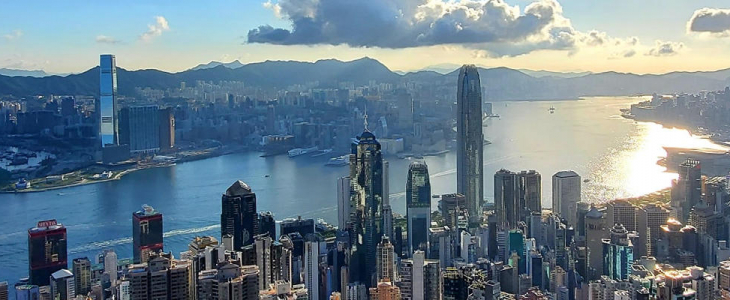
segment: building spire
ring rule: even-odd
[[[364,127],[365,131],[369,131],[368,128],[368,122],[367,117],[368,119],[367,112],[367,105],[365,105],[364,112]]]

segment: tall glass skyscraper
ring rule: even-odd
[[[457,192],[465,196],[470,219],[474,220],[480,217],[483,198],[483,146],[482,119],[482,103],[480,79],[476,65],[463,65],[460,71],[458,82],[457,103]]]
[[[115,56],[110,54],[106,54],[100,56],[100,96],[98,109],[99,125],[99,132],[100,146],[104,147],[118,144],[117,129],[118,131],[117,108],[117,103],[116,99],[117,89],[117,77],[115,60]]]
[[[627,280],[631,272],[631,267],[630,267],[634,260],[633,253],[633,245],[631,241],[628,237],[628,231],[620,224],[616,224],[610,231],[610,239],[603,239],[603,262],[604,270],[603,274],[615,280]]]
[[[427,165],[423,162],[412,162],[409,167],[406,189],[407,218],[408,242],[409,258],[414,251],[419,250],[421,244],[425,245],[428,240],[428,231],[430,227],[431,219],[431,187]],[[420,250],[426,250],[425,248]]]
[[[244,246],[254,243],[254,236],[259,233],[258,229],[259,223],[256,208],[256,196],[248,185],[240,180],[231,185],[222,196],[221,229],[221,236],[228,234],[233,235],[234,248],[237,252]]]
[[[351,188],[352,225],[350,232],[353,260],[351,267],[351,282],[359,282],[369,287],[374,286],[376,270],[376,247],[384,233],[383,202],[383,163],[380,144],[372,133],[366,129],[352,146],[352,151],[350,168]]]

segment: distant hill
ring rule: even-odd
[[[551,71],[537,70],[519,69],[519,71],[529,75],[533,77],[541,78],[542,77],[548,77],[567,78],[571,78],[583,76],[588,75],[593,73],[589,72],[555,72]]]
[[[0,68],[0,75],[11,76],[19,76],[38,77],[42,77],[47,76],[50,75],[42,70],[24,70],[16,69],[4,68]]]
[[[194,67],[189,70],[197,70],[214,68],[219,66],[223,66],[230,69],[235,69],[244,66],[240,61],[236,60],[228,63],[224,63],[216,61],[212,61],[206,64],[200,64],[195,67]]]
[[[214,62],[182,72],[172,73],[152,69],[129,71],[118,67],[118,83],[120,95],[133,95],[135,87],[148,87],[158,89],[176,88],[184,81],[191,87],[197,81],[242,81],[251,86],[282,88],[294,85],[311,83],[322,88],[337,88],[339,82],[351,82],[358,86],[368,84],[371,80],[390,83],[417,82],[429,85],[455,86],[458,74],[458,67],[444,74],[430,70],[397,74],[375,59],[365,58],[345,62],[332,59],[320,60],[315,62],[273,61],[237,65],[236,61],[226,64]],[[707,72],[675,72],[658,75],[642,75],[612,72],[586,74],[520,70],[501,67],[497,68],[479,68],[486,101],[519,100],[571,99],[583,96],[615,96],[660,93],[696,92],[703,90],[719,90],[730,84],[730,69]],[[99,71],[96,67],[85,72],[66,76],[24,77],[0,75],[0,95],[30,96],[44,94],[98,95]],[[446,69],[447,65],[437,66]]]

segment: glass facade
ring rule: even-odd
[[[409,256],[415,251],[421,249],[420,245],[424,245],[423,249],[425,252],[428,238],[428,230],[430,226],[431,218],[431,188],[427,164],[420,162],[412,162],[409,167],[406,189],[407,220]]]
[[[480,217],[483,198],[483,145],[484,141],[482,129],[482,103],[480,79],[476,65],[466,65],[461,68],[458,81],[457,102],[457,193],[465,195],[470,219],[474,220]]]
[[[102,147],[117,144],[117,126],[118,128],[116,95],[117,93],[117,77],[115,60],[115,56],[106,54],[100,56],[100,87],[99,110],[98,114],[99,118],[99,136]]]

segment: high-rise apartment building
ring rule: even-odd
[[[105,274],[108,274],[110,283],[114,284],[117,280],[118,266],[118,257],[114,250],[110,249],[106,249],[103,254],[104,260],[103,264]]]
[[[394,248],[387,236],[383,236],[381,241],[377,247],[377,279],[379,283],[384,281],[391,282],[395,282],[395,257]]]
[[[445,194],[441,196],[441,200],[439,202],[439,209],[444,220],[444,224],[452,228],[456,228],[458,221],[458,217],[463,214],[461,212],[466,210],[466,199],[464,195],[455,193],[450,194]]]
[[[61,270],[54,272],[51,276],[50,280],[51,294],[54,300],[70,300],[76,298],[74,276],[72,272],[66,269],[61,269]]]
[[[320,299],[320,293],[326,293],[326,291],[320,290],[319,269],[320,241],[316,239],[311,239],[305,242],[304,257],[304,283],[306,288],[307,288],[310,299]]]
[[[86,257],[72,259],[72,270],[75,280],[75,285],[74,289],[77,295],[85,296],[90,292],[91,288],[91,264],[90,260]]]
[[[55,220],[39,221],[36,226],[28,230],[28,250],[29,276],[30,284],[40,286],[50,285],[50,276],[57,271],[67,268],[67,239],[66,228]]]
[[[171,254],[167,253],[154,253],[149,257],[149,261],[145,263],[130,265],[125,280],[129,282],[129,288],[130,300],[143,299],[156,299],[185,300],[190,299],[190,285],[192,280],[191,267],[189,261],[178,260],[172,259]]]
[[[465,65],[461,67],[458,79],[457,98],[457,193],[465,195],[470,218],[474,220],[480,219],[483,197],[483,149],[484,139],[482,131],[482,100],[480,79],[477,67],[473,65]]]
[[[216,269],[202,271],[198,275],[198,290],[197,300],[254,300],[259,299],[259,271],[257,266],[253,265],[242,267],[229,262],[221,263]]]
[[[431,188],[427,164],[426,166],[425,162],[412,162],[409,167],[406,188],[406,195],[408,242],[408,257],[416,250],[426,250],[428,238],[428,232],[431,222]]]
[[[238,180],[231,185],[222,196],[221,231],[221,236],[229,234],[233,236],[233,247],[235,251],[240,250],[243,246],[252,244],[255,235],[258,234],[258,215],[256,209],[256,196],[248,185],[242,181]]]
[[[401,293],[400,289],[391,282],[387,281],[385,282],[378,282],[377,287],[369,288],[370,300],[401,300]]]
[[[133,226],[132,230],[133,238],[133,259],[135,263],[143,263],[147,261],[151,253],[162,251],[164,250],[163,243],[163,217],[161,213],[155,210],[151,206],[143,205],[143,209],[132,214],[132,220]]]
[[[578,223],[576,221],[577,215],[577,204],[581,199],[581,178],[575,171],[560,171],[553,175],[552,180],[552,210],[566,220],[569,226],[574,226]]]
[[[104,147],[118,145],[118,134],[117,95],[117,76],[115,59],[114,55],[107,54],[100,56],[100,96],[97,114],[99,118],[99,131],[100,147]]]

